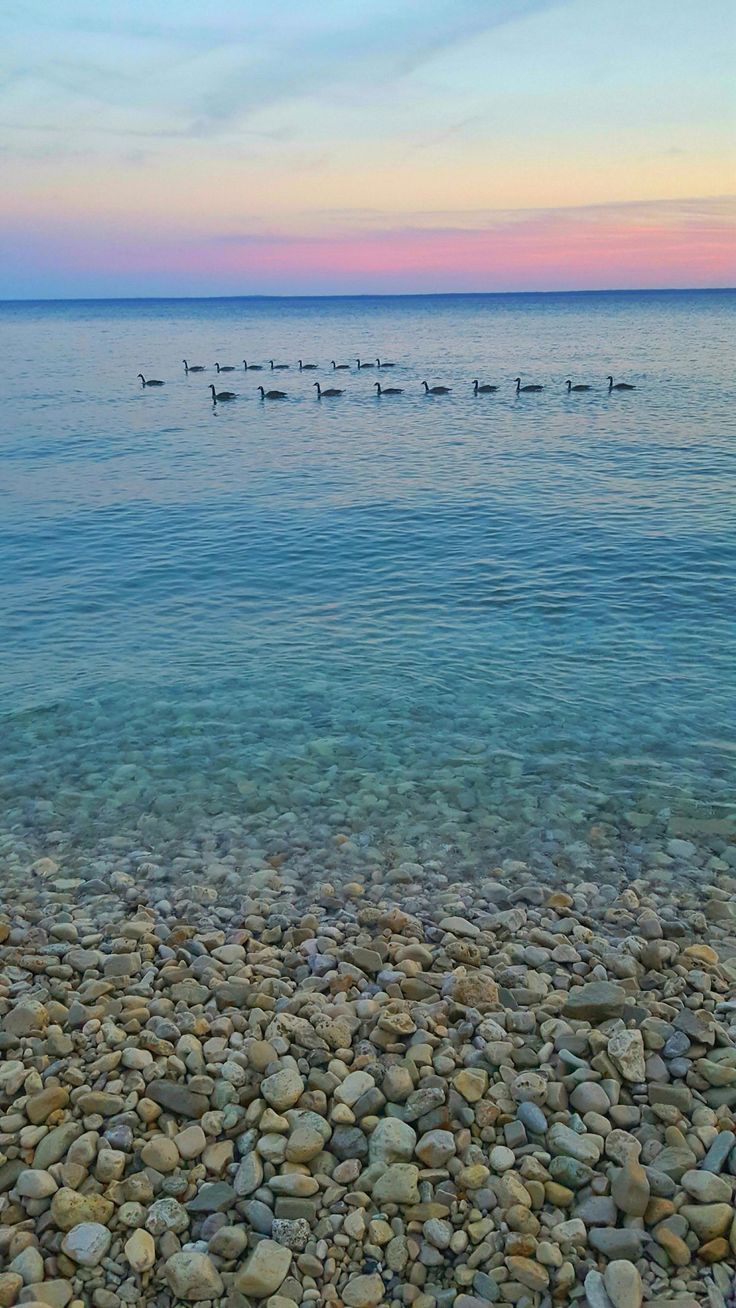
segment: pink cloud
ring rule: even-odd
[[[736,281],[734,206],[726,200],[611,206],[484,216],[483,227],[418,226],[296,235],[275,233],[167,239],[161,232],[121,235],[103,230],[43,233],[15,233],[15,258],[34,264],[36,274],[73,276],[82,284],[115,281],[120,293],[177,294],[317,293],[323,292],[545,289],[668,286],[726,286]],[[80,289],[79,294],[95,294],[94,290]]]

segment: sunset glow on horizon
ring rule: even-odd
[[[90,0],[60,0],[53,10],[32,0],[6,20],[0,115],[5,200],[0,225],[2,298],[114,295],[302,294],[727,286],[736,282],[733,55],[736,47],[736,14],[729,0],[708,0],[696,7],[665,0],[400,0],[390,3],[284,0],[277,12],[261,0],[244,0],[214,18],[201,3],[162,1],[155,13],[136,0],[119,12]]]

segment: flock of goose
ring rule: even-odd
[[[339,397],[345,394],[345,389],[333,386],[323,387],[318,380],[313,383],[318,399]],[[209,384],[213,405],[238,398],[238,393],[228,390],[218,391],[214,384]],[[358,371],[369,369],[393,369],[396,364],[378,359],[373,362],[367,362],[358,358],[355,362]],[[288,392],[278,389],[267,389],[260,384],[257,388],[262,400],[279,400],[288,398]],[[493,394],[501,390],[498,385],[480,382],[476,379],[472,381],[473,395]],[[377,380],[374,385],[378,397],[404,395],[404,387],[384,386]],[[545,388],[540,384],[522,384],[521,378],[517,376],[514,380],[516,394],[542,392]],[[425,380],[422,384],[426,395],[442,396],[450,394],[453,388],[445,385],[431,385]],[[625,382],[614,382],[613,376],[608,375],[608,393],[635,390],[635,385]],[[594,389],[591,385],[583,383],[574,384],[569,378],[565,383],[567,394],[589,392]],[[143,388],[164,386],[165,381],[145,377],[140,372],[138,376]],[[183,360],[185,375],[202,373],[207,370],[205,365],[193,365]],[[319,370],[320,365],[299,359],[298,372],[311,372]],[[290,364],[269,360],[269,371],[278,372],[289,370]],[[235,365],[222,365],[218,361],[214,364],[217,374],[240,371]],[[352,371],[352,365],[331,360],[332,372]],[[264,371],[264,365],[251,363],[243,360],[243,371]]]

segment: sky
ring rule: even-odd
[[[165,295],[327,294],[730,286],[736,281],[736,8],[732,0],[278,0],[232,0],[223,6],[175,0],[0,0],[0,169],[0,299]]]

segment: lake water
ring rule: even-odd
[[[202,868],[225,859],[245,869],[286,857],[328,873],[434,861],[456,877],[474,876],[511,857],[544,869],[639,872],[682,836],[720,859],[734,833],[736,576],[734,293],[675,293],[0,304],[4,397],[0,443],[0,690],[2,741],[0,849],[14,863],[49,853],[87,876],[113,866],[120,851],[149,851],[168,860],[200,850]],[[354,360],[378,355],[398,365],[379,376],[405,393],[377,399],[375,370],[357,372]],[[218,379],[239,398],[214,409],[208,394],[215,360],[241,368]],[[345,387],[342,398],[317,401],[313,379]],[[289,392],[284,402],[259,402],[260,380]],[[519,373],[545,390],[516,397],[512,381]],[[452,386],[449,396],[425,397],[422,380]],[[475,378],[500,386],[495,395],[472,397]],[[608,395],[607,372],[637,388]],[[593,385],[589,393],[566,395],[566,378]],[[320,372],[298,374],[297,358],[320,363]],[[267,365],[264,373],[242,371],[242,358]],[[167,383],[142,390],[138,371]],[[184,376],[183,356],[208,372]],[[267,376],[271,356],[292,368]],[[332,375],[331,358],[354,366]]]

